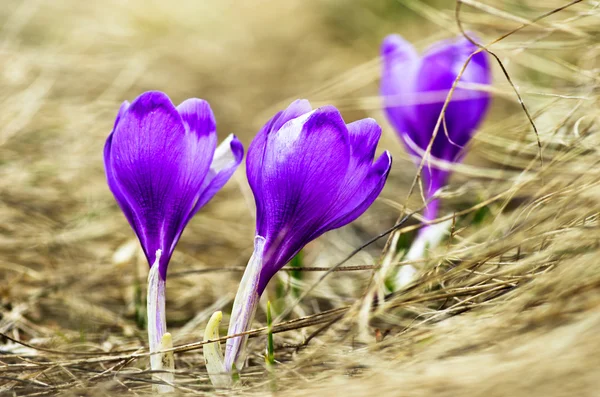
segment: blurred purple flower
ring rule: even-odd
[[[121,105],[113,130],[107,140],[104,150],[104,163],[109,186],[116,200],[139,239],[150,265],[154,262],[156,252],[159,248],[163,252],[159,262],[159,270],[162,280],[166,279],[167,267],[173,251],[185,227],[194,214],[207,203],[230,178],[243,158],[243,146],[233,134],[217,148],[216,122],[209,104],[201,99],[188,99],[176,107],[163,92],[145,92],[130,104],[126,101]]]
[[[288,262],[308,243],[327,231],[341,227],[353,221],[366,211],[382,190],[390,170],[392,159],[387,151],[374,161],[375,152],[381,133],[381,127],[372,119],[364,119],[346,125],[338,110],[331,105],[313,110],[307,100],[296,100],[285,110],[278,113],[262,128],[249,147],[246,163],[249,183],[255,197],[257,216],[255,251],[249,263],[235,300],[228,335],[247,331],[251,324],[259,298],[272,276]],[[239,370],[243,364],[245,338],[228,339],[225,357],[225,369],[230,372],[234,362]]]
[[[442,41],[435,44],[419,56],[412,45],[398,35],[390,35],[383,42],[381,49],[383,64],[381,83],[381,92],[387,117],[399,135],[407,150],[414,158],[415,162],[419,165],[433,135],[434,129],[449,91],[469,55],[477,50],[476,46],[464,38]],[[431,155],[434,159],[449,162],[458,162],[463,158],[465,146],[484,117],[491,98],[487,92],[464,88],[457,86],[446,109],[444,120],[438,131],[431,150]],[[473,56],[461,77],[459,84],[469,83],[489,86],[491,82],[491,72],[487,57],[483,51]],[[422,171],[425,195],[427,199],[447,183],[449,171],[437,167],[433,164],[426,163]],[[425,219],[431,220],[436,218],[438,202],[434,199],[425,210]]]
[[[139,239],[150,266],[147,306],[149,342],[151,353],[160,350],[166,332],[165,315],[165,284],[168,264],[174,249],[185,227],[194,214],[207,203],[230,178],[243,159],[243,146],[232,134],[217,148],[216,121],[208,103],[200,99],[188,99],[176,107],[163,92],[145,92],[130,104],[126,101],[122,104],[104,149],[104,164],[109,186],[131,226]],[[160,354],[150,356],[152,370],[161,370],[163,361]]]

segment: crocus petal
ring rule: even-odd
[[[410,136],[413,129],[411,116],[413,105],[420,99],[415,93],[415,77],[418,72],[420,61],[419,55],[411,44],[400,36],[395,34],[385,37],[381,47],[382,65],[381,86],[380,91],[383,99],[385,112],[391,124],[401,136]],[[410,139],[416,139],[416,143],[420,146],[425,142],[418,136]],[[411,148],[406,148],[411,152]]]
[[[346,174],[344,182],[336,200],[336,204],[332,210],[333,221],[324,227],[322,232],[340,227],[354,220],[364,213],[380,193],[384,186],[391,167],[392,161],[390,154],[386,151],[373,163],[376,147],[381,135],[381,127],[372,119],[368,118],[347,124],[351,149],[351,163]]]
[[[104,148],[104,157],[105,171],[107,178],[107,182],[111,191],[113,194],[117,203],[136,234],[136,235],[140,235],[140,231],[138,229],[138,222],[132,208],[132,204],[128,201],[128,197],[122,190],[114,174],[111,159],[111,152],[113,136],[112,132],[107,139]]]
[[[103,153],[104,157],[105,171],[107,175],[107,181],[111,190],[115,196],[117,202],[121,208],[130,224],[134,226],[134,216],[130,210],[130,206],[126,204],[127,200],[123,193],[121,192],[119,187],[112,172],[112,167],[108,167],[110,160],[113,134],[121,118],[131,104],[127,101],[124,101],[120,107],[114,124],[113,129],[109,135],[105,144]],[[120,204],[124,202],[124,206]]]
[[[215,194],[227,183],[243,159],[244,149],[241,143],[235,135],[231,134],[216,148],[213,160],[208,173],[201,188],[201,192],[197,202],[190,214],[190,218],[200,209],[210,201]]]
[[[255,170],[249,174],[249,181],[257,203],[261,203],[257,208],[257,233],[269,240],[277,239],[281,233],[290,230],[305,230],[299,233],[309,233],[311,224],[319,220],[323,210],[329,207],[341,180],[345,175],[350,156],[347,129],[338,111],[332,107],[323,107],[286,122],[277,132],[268,135],[262,163],[256,164],[252,163],[249,167]],[[256,158],[249,155],[249,162]],[[262,169],[256,173],[257,167]]]
[[[261,129],[251,143],[248,149],[248,153],[246,161],[247,167],[247,177],[251,186],[260,184],[261,173],[267,144],[268,135],[279,130],[285,123],[304,114],[311,112],[312,108],[308,100],[296,100],[289,105],[285,110],[277,112]]]
[[[374,157],[378,142],[381,136],[381,128],[373,118],[367,118],[350,123],[347,125],[349,136],[349,140],[352,153],[352,159],[357,160],[357,166],[370,165],[372,162]]]
[[[327,226],[327,230],[332,230],[343,226],[355,220],[369,208],[382,191],[391,168],[392,160],[390,153],[386,150],[372,166],[366,176],[354,191],[348,188],[347,192],[350,197],[343,207],[339,211],[338,218]]]
[[[434,92],[439,94],[439,102],[417,104],[412,114],[414,124],[419,126],[422,136],[431,136],[447,95],[460,71],[471,53],[478,48],[466,39],[462,38],[460,40],[438,43],[424,54],[416,81],[418,92]],[[462,148],[470,139],[473,132],[480,122],[489,102],[489,96],[484,93],[457,87],[453,92],[453,96],[445,112],[445,125],[441,126],[433,145],[431,153],[435,157],[449,161],[455,161]],[[490,84],[490,76],[486,56],[483,52],[475,55],[461,77],[460,82],[467,83]]]
[[[130,105],[129,101],[124,101],[121,105],[118,112],[113,128],[113,131],[110,133],[112,134],[116,128],[121,118],[126,111],[129,107]]]
[[[210,139],[213,146],[213,151],[216,146],[216,121],[210,105],[204,100],[195,98],[191,98],[186,100],[177,106],[177,110],[181,117],[188,131],[189,131],[197,135],[199,139],[202,137],[206,137]]]
[[[109,137],[105,146],[105,166],[109,186],[139,239],[150,264],[156,250],[161,249],[163,253],[159,264],[161,277],[165,280],[167,266],[173,250],[199,199],[212,161],[216,143],[216,136],[214,118],[208,104],[201,100],[188,100],[176,108],[165,94],[158,92],[148,92],[141,95],[128,107],[124,104],[119,113],[114,130]]]
[[[195,144],[194,148],[189,151],[194,153],[195,169],[196,174],[204,175],[208,172],[217,143],[216,122],[212,110],[207,102],[201,99],[192,98],[186,100],[177,106],[177,110],[181,117],[184,125],[186,129],[187,135],[195,135],[196,139],[189,139],[189,144]]]
[[[297,100],[291,103],[285,110],[277,112],[260,130],[252,143],[255,146],[261,146],[263,150],[254,149],[253,152],[262,157],[265,148],[266,140],[266,136],[271,133],[279,130],[284,124],[293,119],[301,116],[312,111],[313,110],[308,100],[303,99],[301,100]]]
[[[277,131],[286,123],[291,120],[301,116],[312,111],[312,108],[308,100],[303,99],[299,99],[291,103],[285,110],[278,114],[277,119],[274,118],[271,127],[270,131]]]
[[[381,52],[383,56],[392,56],[398,60],[412,61],[416,60],[420,57],[412,44],[399,35],[395,34],[391,34],[386,37],[383,41],[381,47]]]

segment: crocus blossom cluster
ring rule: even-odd
[[[278,113],[262,128],[249,147],[246,161],[248,181],[255,197],[257,222],[254,253],[248,265],[235,300],[228,334],[232,335],[249,330],[258,301],[269,280],[308,243],[327,231],[341,227],[356,219],[367,210],[382,190],[391,167],[391,156],[387,151],[374,161],[375,151],[381,132],[379,125],[372,119],[364,119],[346,125],[337,108],[326,106],[313,110],[307,100],[299,100],[294,102],[285,110]],[[230,372],[234,364],[239,371],[244,363],[244,346],[246,337],[228,339],[225,355],[225,370]]]
[[[336,107],[329,106],[313,109],[307,100],[297,100],[266,123],[251,143],[246,161],[247,176],[256,204],[256,229],[253,252],[234,300],[228,334],[237,335],[250,329],[260,298],[271,278],[307,244],[326,232],[351,223],[366,211],[382,191],[393,161],[387,151],[374,158],[382,128],[371,118],[346,124]],[[244,149],[232,134],[217,148],[216,121],[208,103],[199,99],[188,99],[176,107],[164,93],[147,91],[131,103],[123,102],[104,150],[104,163],[109,186],[140,242],[150,266],[148,281],[148,330],[150,350],[155,352],[173,345],[165,323],[165,293],[167,268],[176,245],[187,223],[228,181],[242,160]],[[464,149],[486,112],[490,99],[488,94],[467,85],[490,85],[491,73],[485,53],[474,54],[446,110],[442,126],[434,138],[434,131],[447,96],[464,63],[477,48],[465,39],[437,43],[420,57],[411,45],[398,35],[385,38],[381,49],[383,60],[381,90],[386,114],[416,164],[421,164],[431,142],[431,151],[422,172],[426,200],[425,221],[436,219],[438,207],[434,194],[448,182],[450,164],[460,161],[464,155]],[[209,376],[214,385],[226,387],[232,384],[232,372],[244,366],[247,335],[228,339],[224,356],[217,341],[222,313],[217,311],[211,318],[205,330],[204,354]],[[421,229],[406,258],[416,259],[423,255],[427,247],[439,243],[448,225],[431,225]],[[406,285],[416,270],[406,266],[398,273],[397,286]],[[173,357],[151,355],[151,369],[160,370],[164,362],[173,362]],[[174,379],[164,374],[160,379],[169,383]],[[161,387],[160,392],[172,391],[171,387]]]
[[[384,103],[385,113],[417,165],[421,162],[431,141],[446,98],[468,57],[477,50],[476,46],[465,38],[437,42],[420,56],[411,44],[398,35],[389,35],[383,42],[381,49],[382,60],[381,93]],[[437,218],[439,200],[431,197],[446,184],[450,173],[448,164],[459,162],[464,155],[464,149],[485,115],[491,98],[487,92],[475,89],[491,84],[491,72],[486,54],[481,52],[474,55],[464,71],[445,111],[444,117],[431,146],[430,157],[426,157],[422,173],[424,192],[427,203],[424,213],[425,221]],[[438,243],[448,225],[423,227],[406,259],[418,259],[427,247]],[[409,282],[415,269],[405,265],[398,274],[396,285],[401,286]]]
[[[165,284],[169,260],[185,227],[190,220],[216,193],[229,179],[243,159],[243,147],[236,137],[231,134],[218,148],[215,118],[208,103],[200,99],[188,99],[176,107],[166,95],[160,92],[146,92],[130,103],[124,102],[119,110],[113,129],[106,142],[104,150],[104,164],[109,187],[138,238],[150,265],[148,292],[148,327],[150,351],[158,351],[166,331],[164,307],[165,301]],[[160,355],[152,355],[151,359],[152,369],[160,369]]]

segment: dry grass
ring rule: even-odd
[[[199,342],[209,315],[218,308],[228,312],[241,272],[250,254],[253,234],[252,199],[242,170],[189,225],[171,263],[167,297],[168,323],[176,342],[177,391],[182,394],[315,394],[437,396],[595,396],[600,388],[600,314],[600,178],[599,45],[600,2],[587,0],[551,14],[568,1],[468,1],[461,7],[460,20],[487,44],[523,25],[527,26],[488,48],[499,57],[530,112],[539,134],[543,164],[535,133],[501,69],[495,64],[494,109],[475,139],[465,164],[457,166],[451,185],[444,192],[443,214],[456,219],[452,238],[425,263],[426,272],[408,291],[386,297],[370,308],[364,297],[381,290],[379,260],[386,238],[371,243],[332,274],[324,272],[362,244],[392,226],[397,217],[421,206],[418,191],[406,199],[415,171],[389,126],[379,146],[391,149],[396,161],[387,187],[372,209],[352,225],[324,236],[307,247],[300,286],[302,300],[298,303],[291,288],[286,298],[275,290],[287,286],[287,272],[271,282],[268,297],[291,311],[275,329],[277,367],[270,375],[263,366],[264,335],[250,339],[250,363],[235,391],[214,391],[207,380]],[[414,40],[418,48],[458,32],[453,2],[341,0],[225,2],[102,2],[6,0],[0,6],[0,333],[0,395],[140,395],[152,392],[144,332],[136,320],[147,269],[138,252],[128,250],[134,237],[106,187],[100,155],[119,103],[151,88],[165,91],[177,102],[192,96],[209,99],[218,118],[220,137],[234,131],[246,144],[268,116],[295,97],[307,97],[315,104],[338,104],[348,121],[370,115],[385,124],[377,96],[378,44],[384,35],[396,31]],[[405,235],[419,226],[414,217],[399,227]],[[530,21],[546,13],[550,14],[530,26]]]

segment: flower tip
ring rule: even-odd
[[[138,119],[144,119],[156,112],[159,114],[169,115],[172,117],[177,113],[176,109],[170,98],[164,93],[160,91],[148,91],[141,94],[136,98],[132,102],[127,109],[127,113]]]
[[[381,49],[381,51],[382,55],[386,55],[392,52],[396,49],[398,41],[402,40],[402,39],[399,35],[395,34],[391,34],[387,36],[386,36],[382,42]]]
[[[113,126],[113,132],[115,131],[119,122],[127,110],[130,106],[130,102],[126,100],[121,104],[116,117],[115,122]],[[108,143],[112,135],[112,131],[107,141]]]
[[[373,165],[373,169],[376,174],[380,176],[386,180],[391,170],[392,164],[392,157],[389,151],[385,150],[378,158]]]
[[[290,104],[287,108],[275,114],[265,125],[259,133],[259,136],[264,133],[268,134],[274,132],[278,131],[288,122],[312,111],[312,107],[307,99],[297,99]]]
[[[193,133],[195,133],[198,137],[214,135],[217,129],[216,119],[210,105],[206,100],[197,98],[190,98],[179,104],[176,108],[188,130]]]
[[[334,105],[324,105],[314,110],[307,119],[303,128],[307,131],[322,131],[319,129],[328,124],[337,126],[338,129],[347,131],[347,127],[339,110]]]
[[[290,108],[297,108],[308,109],[308,111],[312,110],[312,106],[309,101],[310,100],[304,99],[296,99],[287,107]]]
[[[243,157],[244,153],[244,149],[243,145],[236,135],[232,134],[230,134],[227,138],[226,140],[229,141],[229,145],[233,154],[235,158],[236,164],[240,163]]]
[[[149,111],[154,108],[163,106],[167,104],[174,108],[173,103],[167,94],[161,91],[146,91],[138,96],[131,104],[131,106],[140,109],[146,109]]]
[[[121,115],[130,106],[130,102],[127,100],[124,100],[120,106],[118,114]]]
[[[457,58],[462,64],[470,54],[476,51],[479,47],[475,44],[478,40],[477,37],[470,32],[467,32],[466,35],[460,35],[436,42],[427,48],[424,52],[424,58],[444,56],[451,59]],[[467,36],[472,39],[470,41]]]
[[[151,100],[152,99],[166,99],[170,100],[169,96],[164,92],[157,90],[148,90],[139,95],[136,99],[136,100],[141,99]]]
[[[381,47],[381,55],[384,56],[394,55],[397,53],[404,52],[408,49],[414,52],[412,45],[408,42],[401,36],[397,34],[389,34],[383,41]]]
[[[470,40],[465,36],[461,35],[455,42],[457,47],[461,48],[468,55],[471,53],[475,52],[478,48],[477,44],[477,38],[470,35],[469,36]]]
[[[241,163],[244,153],[244,146],[234,134],[230,134],[216,149],[211,167],[217,173],[225,169],[233,167],[233,171]]]
[[[382,130],[381,126],[379,124],[374,118],[369,117],[358,121],[353,123],[356,123],[360,122],[362,127],[369,131],[369,134],[376,135],[377,135],[377,140],[378,142],[382,132]]]
[[[393,159],[391,153],[387,150],[385,150],[382,155],[386,160],[387,168],[387,169],[388,174],[390,170],[393,162]]]

